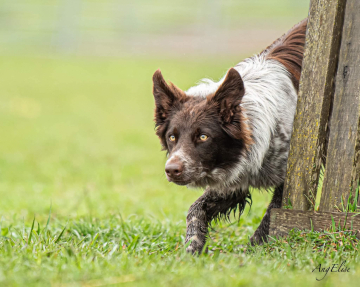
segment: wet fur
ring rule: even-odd
[[[280,207],[293,122],[296,106],[304,47],[307,20],[305,19],[256,56],[246,59],[228,71],[226,75],[218,82],[205,79],[198,85],[185,92],[174,85],[166,83],[159,70],[154,75],[155,118],[156,132],[169,156],[168,162],[181,162],[184,166],[184,172],[176,179],[169,179],[178,184],[206,188],[204,194],[190,207],[187,218],[187,233],[186,242],[192,241],[187,251],[201,252],[206,240],[208,226],[212,220],[221,217],[228,218],[231,211],[237,208],[241,214],[247,202],[251,202],[250,187],[269,189],[275,188],[273,198],[259,227],[251,239],[252,243],[261,243],[268,239],[270,209]],[[199,142],[199,135],[205,133],[210,134],[208,142]],[[175,135],[176,141],[170,143],[168,135]]]

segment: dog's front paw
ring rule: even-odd
[[[195,247],[192,247],[191,245],[186,248],[186,252],[189,253],[193,254],[197,251],[193,248]]]
[[[187,242],[191,241],[190,245],[186,248],[186,250],[188,253],[195,254],[200,254],[202,251],[205,244],[205,235],[203,240],[200,240],[199,237],[195,236],[194,236],[187,240]]]
[[[197,254],[201,254],[203,249],[203,246],[205,245],[191,244],[186,248],[186,252],[189,253],[193,254],[193,255]]]

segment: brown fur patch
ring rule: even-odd
[[[246,118],[245,118],[240,105],[245,92],[244,84],[240,75],[234,68],[231,68],[222,84],[214,94],[207,97],[207,101],[208,105],[212,105],[218,111],[223,129],[232,137],[239,140],[242,140],[247,150],[253,142],[252,137],[252,133],[246,122]]]
[[[292,80],[296,89],[299,90],[299,82],[301,73],[303,56],[305,43],[306,31],[307,23],[307,19],[305,19],[296,25],[262,52],[267,54],[267,58],[276,60],[283,64],[286,68],[292,75]]]
[[[251,146],[254,142],[252,135],[252,132],[248,124],[247,123],[247,119],[244,115],[244,113],[241,113],[240,116],[240,128],[242,132],[242,139],[244,143],[246,150],[249,150],[250,144]],[[242,110],[244,110],[243,107]]]
[[[169,117],[170,111],[186,101],[190,98],[182,90],[172,83],[167,84],[161,73],[160,68],[153,74],[153,93],[155,100],[154,118],[155,120],[156,133],[161,140],[167,127],[167,121]],[[163,148],[166,144],[162,141]]]

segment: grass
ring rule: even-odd
[[[262,247],[248,247],[248,240],[260,222],[270,198],[267,193],[253,191],[253,204],[251,211],[247,208],[240,220],[219,224],[210,232],[209,253],[194,258],[184,252],[185,218],[188,207],[201,194],[201,190],[190,190],[167,183],[163,173],[165,157],[155,136],[152,122],[153,100],[151,93],[151,75],[160,66],[165,77],[185,90],[203,77],[220,78],[229,66],[236,64],[231,60],[212,61],[141,59],[23,57],[2,57],[0,61],[1,82],[0,87],[0,270],[0,286],[9,286],[217,286],[336,286],[353,283],[360,279],[359,242],[352,233],[334,228],[325,233],[293,231],[287,239],[274,240]],[[345,261],[351,272],[330,273],[321,281],[315,280],[325,275],[314,269],[320,264],[325,267]]]

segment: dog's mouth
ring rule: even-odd
[[[166,175],[166,177],[168,181],[180,186],[185,186],[187,185],[191,187],[192,186],[200,187],[198,186],[202,185],[201,186],[205,185],[199,183],[203,182],[207,175],[207,173],[205,172],[200,172],[192,175],[188,175],[181,178],[173,178]]]
[[[166,177],[168,181],[176,184],[182,186],[190,184],[192,181],[193,180],[187,179],[177,178],[177,179],[169,177],[167,174]]]

